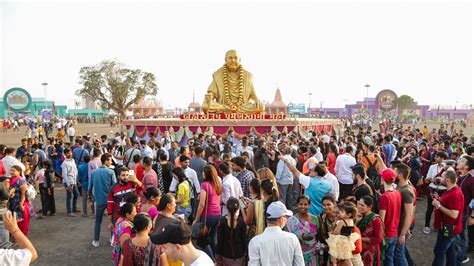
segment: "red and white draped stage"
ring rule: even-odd
[[[297,118],[288,117],[285,115],[246,115],[234,114],[226,115],[222,114],[196,115],[183,115],[179,118],[140,119],[126,120],[124,124],[130,136],[134,134],[140,138],[146,138],[149,133],[154,133],[154,136],[160,136],[167,130],[176,141],[181,142],[190,138],[193,136],[193,132],[202,133],[206,135],[218,134],[225,135],[229,130],[233,130],[236,134],[236,136],[243,135],[249,130],[253,132],[257,135],[262,135],[270,132],[275,133],[290,132],[295,131],[305,137],[313,131],[330,133],[333,129],[339,135],[342,125],[341,120],[331,119]]]

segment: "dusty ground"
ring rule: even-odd
[[[31,224],[29,237],[37,249],[39,258],[35,265],[110,265],[111,252],[111,248],[108,243],[109,235],[104,221],[102,225],[102,230],[99,249],[92,247],[91,243],[93,236],[94,221],[92,218],[77,217],[67,217],[65,209],[65,190],[58,185],[55,190],[56,197],[57,215],[43,220],[32,220]],[[408,246],[413,258],[418,265],[431,265],[433,257],[433,247],[436,240],[435,233],[427,236],[422,233],[422,229],[426,207],[426,200],[424,199],[418,202],[417,209],[417,218],[418,223],[414,231],[413,239],[408,242]],[[79,125],[78,134],[94,133],[101,134],[109,134],[111,129],[107,125],[93,124]],[[12,133],[11,131],[7,134],[0,133],[0,143],[17,146],[22,135],[18,132]],[[34,203],[37,208],[41,207],[38,198]],[[78,201],[78,209],[82,209],[81,197]],[[473,128],[464,131],[469,134],[473,134]],[[470,254],[471,262],[474,261],[474,255]]]

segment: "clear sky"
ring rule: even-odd
[[[159,90],[157,97],[167,106],[187,106],[192,100],[193,89],[201,103],[211,79],[211,74],[224,63],[225,52],[230,49],[238,49],[244,67],[252,73],[258,96],[263,100],[272,101],[277,85],[281,88],[284,102],[305,103],[314,106],[338,107],[360,100],[366,96],[365,84],[370,84],[369,97],[374,97],[381,89],[394,89],[399,95],[408,94],[421,104],[438,105],[473,104],[472,5],[470,1],[331,1],[243,1],[222,3],[222,1],[99,1],[20,1],[6,2],[1,0],[1,60],[0,93],[16,86],[29,90],[33,97],[44,97],[42,82],[48,82],[47,98],[72,107],[75,97],[74,92],[79,86],[78,71],[83,66],[96,64],[105,59],[117,59],[130,67],[154,73]]]

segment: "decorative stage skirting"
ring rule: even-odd
[[[164,118],[162,119],[137,119],[124,121],[124,124],[130,136],[134,134],[140,138],[149,138],[147,133],[152,133],[158,137],[168,130],[172,138],[178,142],[182,142],[192,137],[194,132],[203,133],[207,135],[218,134],[225,135],[229,130],[233,130],[237,135],[243,135],[249,130],[253,132],[257,135],[262,135],[269,132],[278,133],[295,131],[305,137],[312,131],[329,133],[334,130],[339,135],[342,125],[341,120],[331,119],[295,118],[277,119],[240,120],[228,119],[201,119],[191,120],[175,118]]]

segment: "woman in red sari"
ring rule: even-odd
[[[357,225],[361,231],[362,241],[362,251],[361,255],[364,265],[374,265],[381,266],[381,251],[380,246],[384,238],[383,233],[383,227],[381,218],[376,214],[372,212],[374,201],[372,197],[368,195],[364,196],[358,201],[357,206],[359,212],[362,216],[361,220],[358,221]]]

